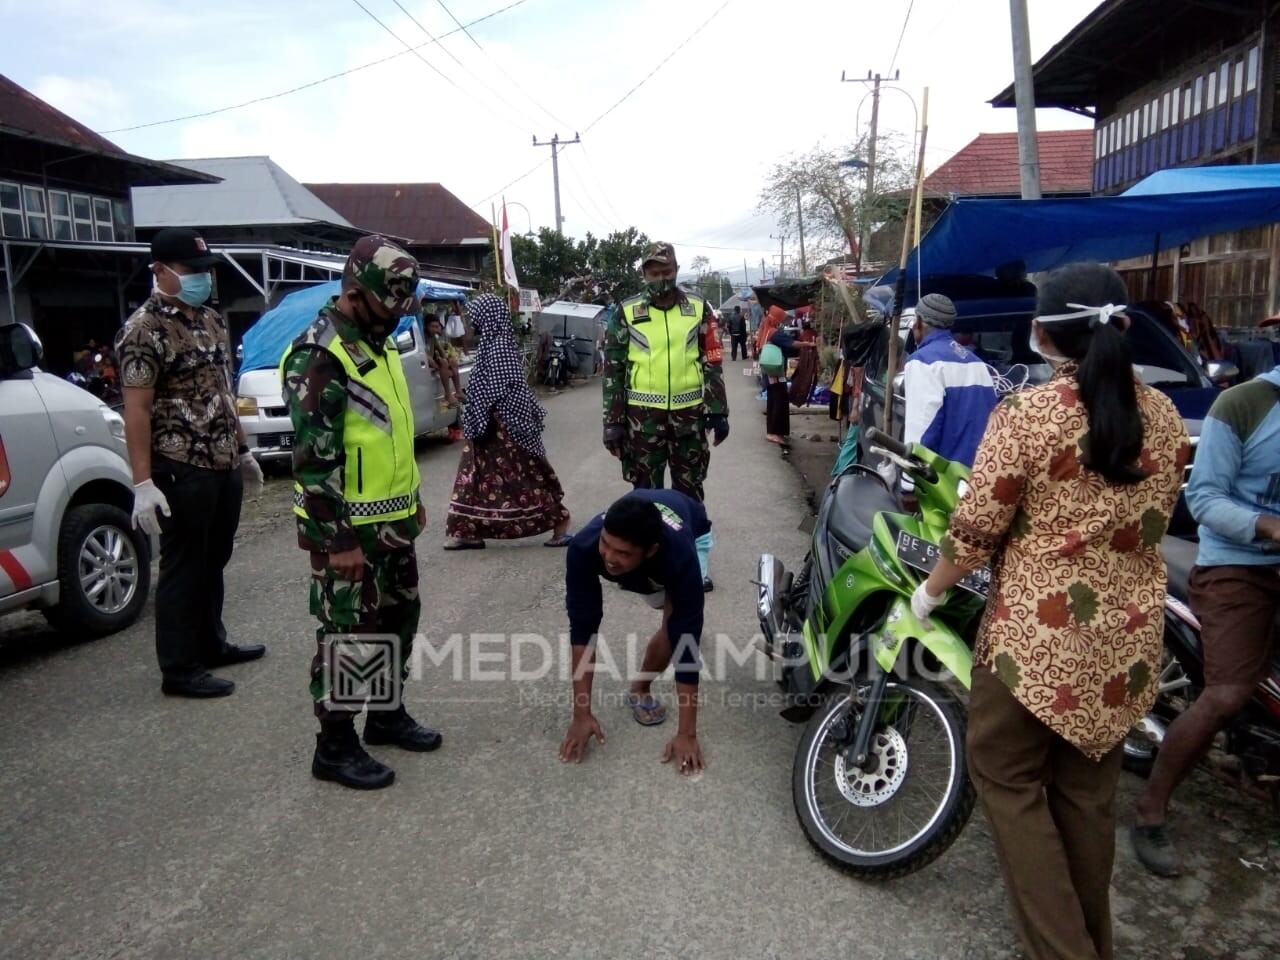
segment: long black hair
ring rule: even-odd
[[[1130,348],[1121,329],[1094,316],[1044,323],[1040,328],[1064,356],[1079,362],[1077,377],[1081,398],[1087,412],[1089,433],[1080,459],[1084,466],[1101,474],[1109,482],[1128,485],[1139,482],[1148,475],[1138,464],[1143,444],[1144,426],[1139,408]],[[1085,263],[1070,265],[1051,272],[1039,287],[1037,309],[1040,316],[1081,312],[1068,304],[1095,306],[1124,303],[1128,297],[1125,284],[1113,269],[1099,264]]]

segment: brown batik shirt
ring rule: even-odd
[[[1177,498],[1189,449],[1185,427],[1169,398],[1138,383],[1137,392],[1144,433],[1140,462],[1148,477],[1133,485],[1115,485],[1081,464],[1080,455],[1089,443],[1088,422],[1072,363],[1062,367],[1047,384],[1006,397],[994,410],[977,453],[969,490],[959,502],[942,545],[944,555],[966,569],[993,562],[992,586],[975,649],[975,669],[991,669],[1033,715],[1088,756],[1100,759],[1152,707],[1160,667],[1166,574],[1160,544]]]
[[[191,319],[154,293],[128,320],[115,341],[122,386],[155,390],[151,418],[153,454],[203,469],[230,470],[237,464],[237,427],[228,328],[218,312],[207,306],[197,307]]]

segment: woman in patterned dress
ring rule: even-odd
[[[1030,346],[1056,369],[1048,383],[1006,397],[991,416],[973,467],[970,491],[960,500],[942,544],[943,560],[911,599],[914,614],[926,619],[965,572],[992,563],[992,591],[978,634],[970,702],[967,753],[971,775],[991,825],[1018,935],[1030,960],[1096,960],[1113,956],[1109,891],[1114,856],[1115,798],[1124,736],[1153,704],[1161,660],[1165,568],[1160,545],[1180,487],[1189,448],[1183,423],[1168,398],[1137,380],[1123,332],[1125,287],[1114,271],[1100,265],[1078,264],[1053,272],[1041,286]]]
[[[520,539],[550,530],[554,534],[545,546],[560,547],[568,545],[570,516],[563,504],[563,489],[546,456],[542,436],[545,413],[529,388],[512,330],[508,306],[498,297],[487,293],[470,302],[468,316],[481,341],[468,385],[468,397],[462,416],[465,443],[452,494],[446,525],[446,550],[482,549],[486,539]]]

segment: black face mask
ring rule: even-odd
[[[370,305],[366,294],[362,290],[357,297],[360,304],[360,308],[355,319],[358,325],[363,329],[380,336],[386,335],[389,329],[389,323],[381,318],[375,313]]]

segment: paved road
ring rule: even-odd
[[[568,717],[559,677],[483,680],[474,676],[503,669],[489,657],[511,646],[479,634],[558,634],[563,629],[562,554],[533,541],[459,554],[442,553],[444,511],[459,449],[436,443],[420,450],[431,528],[420,545],[426,636],[436,650],[460,633],[474,655],[427,667],[405,694],[412,710],[445,730],[445,748],[426,757],[379,750],[398,770],[393,789],[363,795],[312,780],[308,771],[314,727],[305,685],[314,629],[306,611],[306,569],[293,539],[286,482],[274,481],[261,503],[248,506],[228,578],[227,622],[235,640],[269,644],[266,660],[227,671],[239,684],[234,698],[201,704],[162,697],[151,649],[151,614],[122,635],[83,645],[60,640],[30,616],[0,621],[0,771],[0,958],[550,957],[913,958],[1015,957],[987,828],[978,815],[950,853],[928,870],[885,886],[855,882],[826,867],[807,847],[791,811],[790,768],[798,731],[752,700],[775,691],[756,658],[703,685],[710,701],[699,724],[710,767],[699,780],[683,780],[657,761],[669,729],[641,729],[616,705],[599,712],[609,741],[580,766],[562,767],[555,754]],[[1119,957],[1276,956],[1277,828],[1262,808],[1201,777],[1180,808],[1186,833],[1194,835],[1194,876],[1162,885],[1140,873],[1122,846],[1116,879]],[[718,540],[712,565],[718,588],[709,598],[707,659],[742,647],[754,630],[752,572],[760,549],[801,556],[803,504],[794,475],[766,443],[750,384],[729,364],[735,432],[714,457],[707,498]],[[598,387],[592,384],[549,399],[548,449],[579,519],[603,508],[626,488],[598,441]],[[655,616],[639,599],[606,593],[606,631],[648,633]],[[597,684],[616,699],[626,688],[618,679]],[[529,645],[522,669],[535,674],[539,658]],[[1267,872],[1242,866],[1240,857],[1266,864]]]

